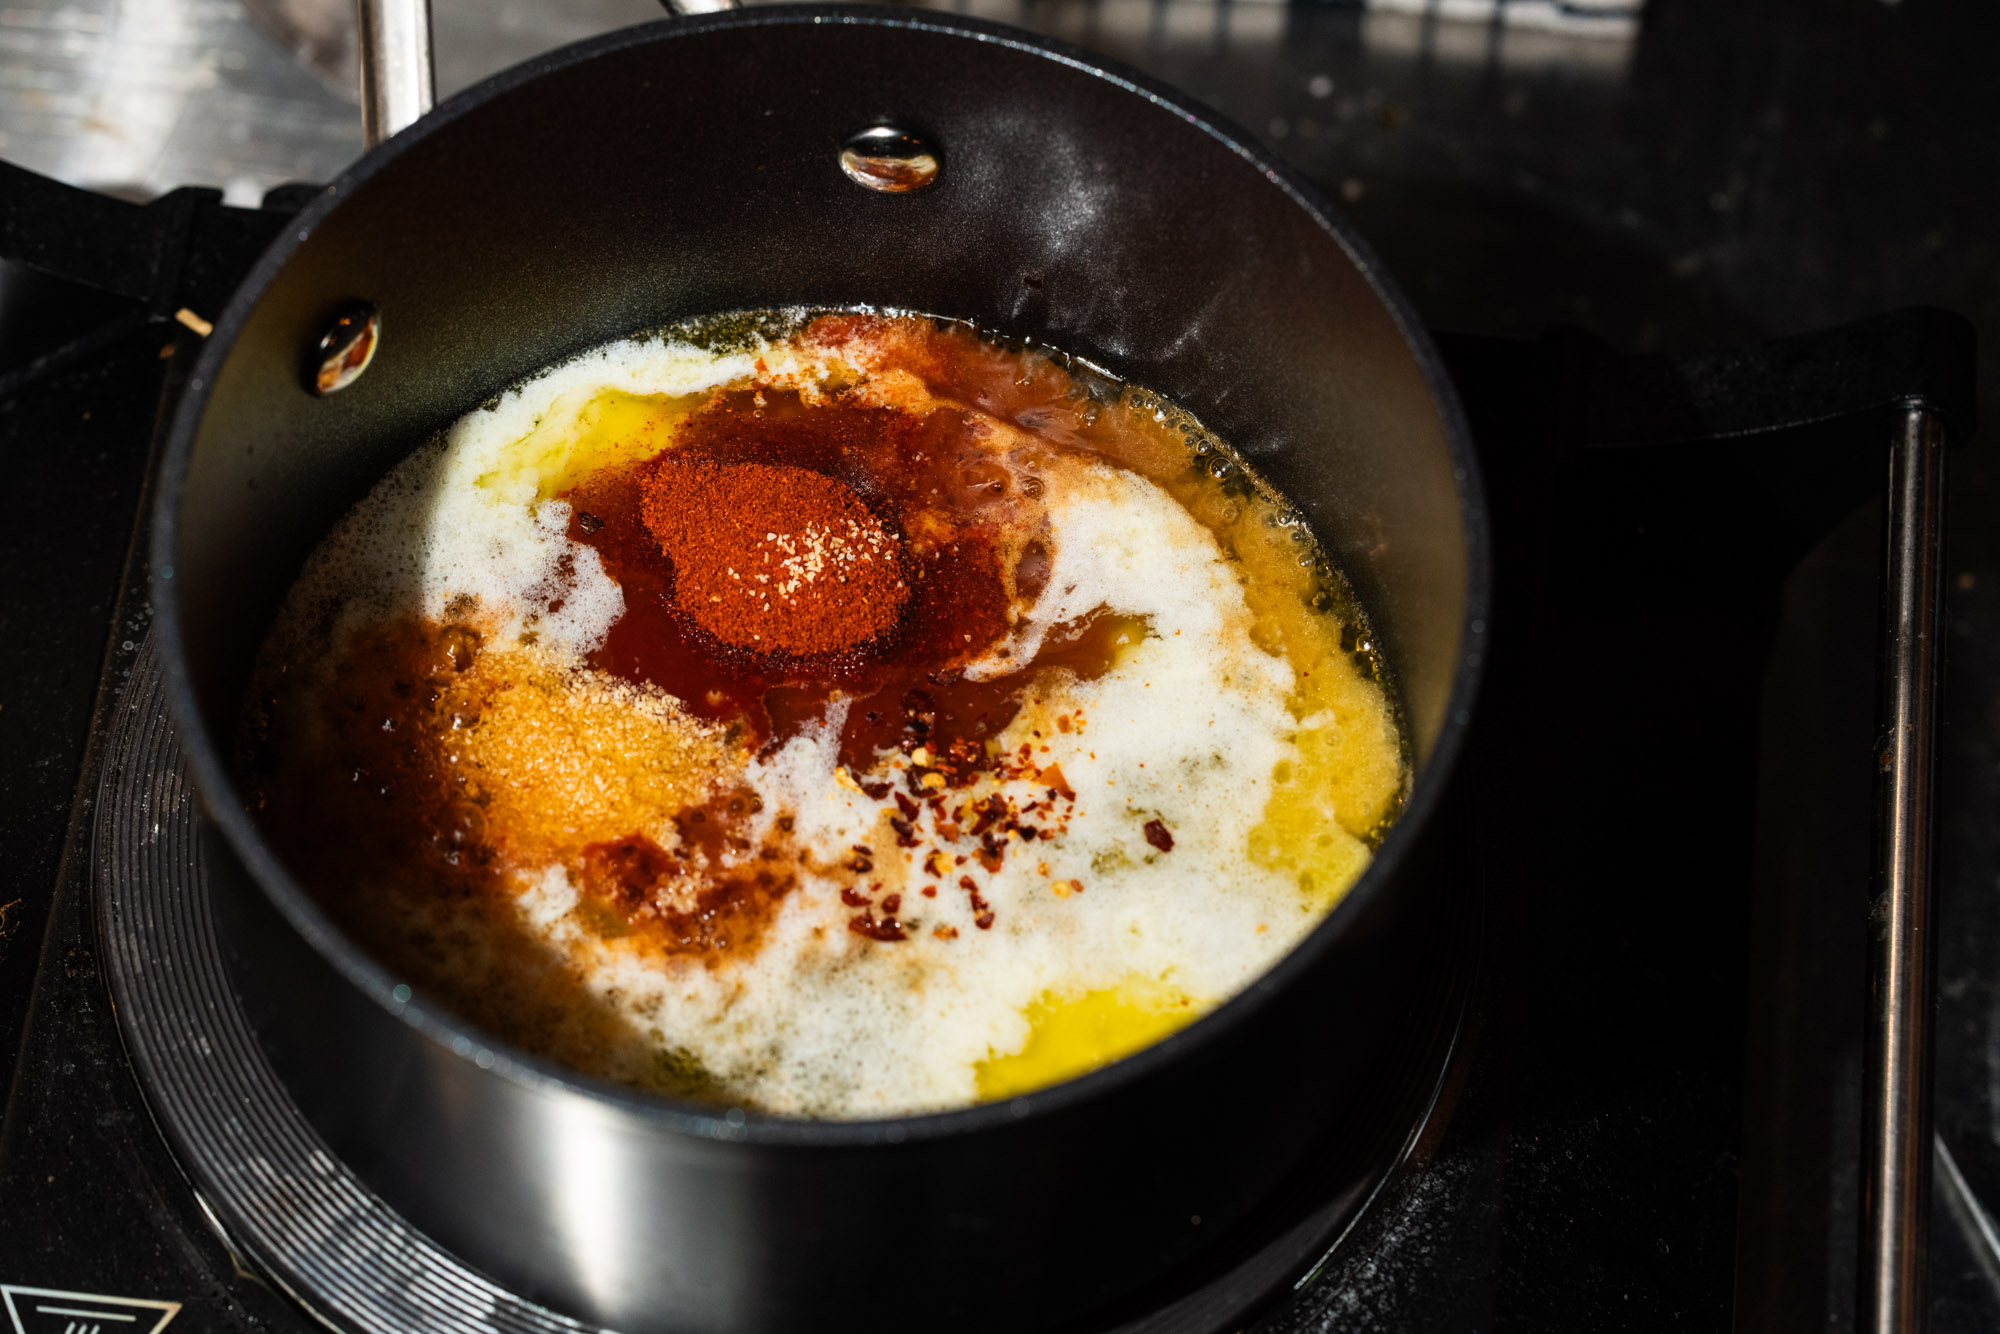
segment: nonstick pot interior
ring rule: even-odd
[[[1462,428],[1432,351],[1365,252],[1310,193],[1187,103],[1058,47],[977,23],[879,11],[771,9],[632,30],[534,62],[470,91],[361,161],[264,260],[219,324],[180,410],[162,482],[154,555],[162,655],[192,764],[218,832],[215,893],[247,1008],[272,1061],[331,1145],[396,1206],[496,1277],[578,1316],[628,1329],[816,1329],[866,1318],[875,1327],[1020,1329],[1106,1301],[1190,1253],[1268,1191],[1351,1084],[1381,1006],[1397,1004],[1396,961],[1424,939],[1398,888],[1470,704],[1484,594],[1483,525]],[[523,377],[584,347],[684,316],[778,305],[875,306],[949,315],[1076,354],[1177,399],[1234,444],[1299,506],[1359,589],[1399,692],[1417,773],[1408,815],[1335,917],[1262,985],[1161,1047],[1086,1079],[1006,1105],[896,1123],[792,1123],[661,1104],[566,1077],[413,1000],[332,928],[259,838],[228,782],[226,756],[254,653],[301,562],[340,515],[416,441]],[[933,187],[901,196],[859,189],[836,162],[843,139],[880,122],[923,136],[943,153]],[[323,399],[305,388],[308,351],[337,311],[360,299],[381,310],[381,351],[353,387]],[[895,1232],[893,1301],[872,1290],[849,1240]]]

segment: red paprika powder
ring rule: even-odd
[[[893,627],[912,593],[902,544],[846,484],[801,467],[666,456],[649,465],[641,484],[643,520],[674,565],[674,598],[683,611],[723,644],[759,651],[807,656],[841,651],[874,639]]]

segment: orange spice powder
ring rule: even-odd
[[[725,644],[757,651],[809,655],[842,651],[880,636],[895,624],[911,594],[903,546],[850,488],[836,479],[801,467],[667,457],[651,464],[642,482],[643,519],[674,565],[675,599],[689,616]]]

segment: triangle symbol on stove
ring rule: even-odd
[[[179,1302],[111,1296],[100,1294],[0,1284],[0,1297],[11,1325],[11,1334],[160,1334],[181,1309]]]

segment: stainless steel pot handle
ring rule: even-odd
[[[359,37],[360,92],[365,145],[371,148],[419,119],[435,102],[430,0],[356,0]]]
[[[435,85],[430,0],[356,0],[359,35],[360,92],[365,146],[372,147],[422,117],[435,103]],[[660,0],[664,8],[671,14],[706,13],[738,8],[741,0]]]
[[[1946,421],[1940,414],[1919,401],[1905,408],[1892,453],[1886,505],[1880,711],[1877,756],[1875,862],[1869,909],[1869,1002],[1864,1061],[1858,1329],[1863,1334],[1916,1334],[1927,1326],[1925,1287],[1932,1159],[1930,1077],[1934,999],[1933,803],[1942,611]]]

